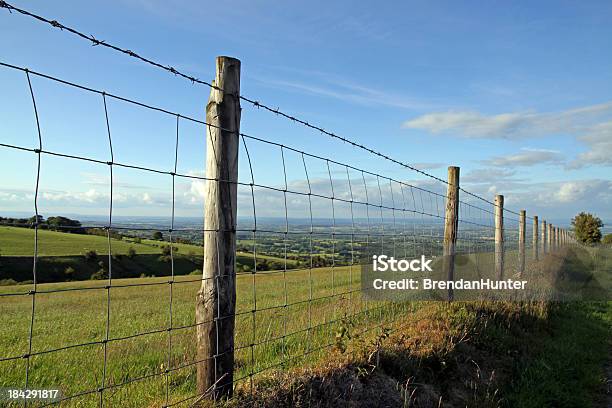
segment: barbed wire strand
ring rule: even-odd
[[[253,228],[230,228],[226,231],[251,233],[253,240],[253,267],[251,271],[236,272],[235,277],[251,274],[252,301],[246,305],[251,307],[224,317],[218,309],[212,321],[217,326],[217,344],[214,355],[206,359],[215,361],[228,353],[249,351],[251,364],[242,378],[233,378],[232,384],[248,379],[251,391],[255,390],[254,377],[260,372],[278,366],[286,367],[288,362],[331,346],[335,343],[315,346],[315,333],[322,330],[333,336],[334,325],[341,323],[348,316],[338,317],[337,307],[354,293],[363,293],[363,288],[353,288],[353,266],[368,262],[371,250],[382,253],[391,245],[394,256],[397,250],[398,237],[407,242],[406,222],[398,233],[396,211],[405,218],[412,216],[414,254],[417,250],[416,238],[421,238],[420,249],[433,255],[441,251],[441,234],[444,217],[438,202],[444,195],[327,158],[310,154],[304,151],[237,132],[245,149],[251,182],[230,182],[227,175],[215,179],[178,172],[179,126],[181,120],[188,120],[201,125],[215,127],[208,123],[163,109],[106,93],[0,62],[2,66],[25,72],[34,109],[38,133],[38,147],[32,148],[0,142],[0,147],[36,154],[37,172],[34,198],[35,220],[32,224],[34,230],[33,289],[27,292],[1,293],[0,298],[7,296],[32,296],[32,304],[27,353],[19,355],[0,356],[0,363],[26,358],[26,388],[30,382],[31,357],[82,347],[102,345],[104,350],[102,377],[98,387],[68,395],[53,404],[99,392],[99,407],[104,406],[104,392],[158,376],[164,378],[164,407],[177,404],[171,396],[171,374],[180,369],[193,366],[202,361],[197,359],[176,365],[173,361],[173,333],[192,329],[211,322],[175,325],[173,317],[173,285],[230,278],[220,268],[214,278],[176,280],[174,243],[180,231],[220,232],[222,228],[175,228],[176,197],[176,177],[206,182],[231,183],[250,189],[253,217]],[[108,221],[105,225],[108,254],[108,280],[104,286],[38,289],[37,267],[39,241],[38,232],[41,227],[38,202],[42,155],[108,166],[110,175]],[[172,177],[171,213],[169,235],[170,278],[161,282],[117,283],[113,280],[113,261],[112,230],[127,230],[150,231],[156,228],[115,225],[113,217],[114,179],[113,170],[115,166]],[[43,149],[41,128],[30,74],[102,95],[110,161]],[[176,117],[176,127],[173,168],[169,171],[115,161],[107,97]],[[40,293],[66,293],[79,290],[106,290],[106,315],[103,339],[34,350],[33,345],[36,295]],[[151,287],[155,285],[168,285],[168,323],[166,327],[118,336],[111,336],[111,288]],[[119,382],[109,376],[108,344],[167,333],[166,367],[134,377],[126,376]],[[256,183],[251,155],[247,142],[279,147],[283,171],[280,187]],[[277,230],[258,223],[255,188],[283,194],[284,225]],[[220,320],[250,315],[251,333],[248,341],[229,350],[220,350],[218,336]],[[396,309],[405,309],[405,305],[380,305],[366,297],[360,302],[359,313],[349,304],[348,317],[359,320],[362,315],[366,331],[385,325],[385,314],[388,306],[393,318],[397,318]],[[283,236],[283,268],[275,271],[259,270],[259,237],[268,234]],[[325,291],[324,281],[316,288],[323,291],[315,295],[315,259],[314,236],[331,237],[330,265],[323,259],[331,275],[331,293]],[[258,303],[257,277],[275,274],[282,274],[283,284],[282,298],[278,304]],[[308,268],[288,268],[288,236],[306,235],[308,242]],[[308,231],[290,231],[287,195],[307,199]],[[288,187],[285,152],[294,152],[301,158],[308,191]],[[308,270],[308,298],[289,301],[288,274]],[[306,157],[320,162],[327,173],[331,194],[314,192]],[[314,224],[313,198],[325,200],[331,210],[331,225],[327,231]],[[258,335],[258,317],[266,312],[283,314],[281,335],[272,333],[271,319],[262,340]],[[256,348],[282,341],[281,361],[266,365],[259,362]],[[288,330],[288,308],[307,305],[308,315],[307,327]],[[347,176],[348,196],[341,196],[331,171],[331,164],[343,167]],[[305,352],[291,357],[287,338],[305,333],[308,339]],[[341,204],[349,207],[351,220],[350,229],[342,232],[337,224]],[[459,221],[471,228],[480,228],[486,236],[492,233],[491,225],[482,221],[476,222],[468,211],[468,216]],[[468,235],[460,239],[467,242],[467,253],[474,253],[474,244],[491,242],[491,238],[472,238]],[[358,198],[351,180],[351,170],[361,176],[364,198]],[[366,226],[360,230],[356,224],[354,206],[365,208]],[[493,211],[467,203],[462,204],[481,216],[490,219]],[[344,278],[340,277],[340,266],[349,266],[349,290],[343,290]],[[365,248],[360,244],[361,255],[355,258],[355,245],[358,234],[365,238]],[[393,191],[393,183],[399,184],[404,204],[399,206]],[[341,258],[337,253],[349,240],[350,258]],[[411,188],[412,208],[406,205],[404,188]],[[370,210],[379,212],[380,225],[374,224]],[[381,179],[389,184],[389,194],[383,194]],[[313,321],[313,304],[323,314]],[[216,379],[215,387],[224,385],[222,377]],[[375,181],[378,197],[370,191]],[[415,189],[419,196],[420,207],[415,198]],[[60,224],[59,229],[70,227]],[[329,318],[329,305],[333,314]],[[418,222],[421,233],[416,230]]]
[[[21,14],[35,19],[48,24],[55,28],[68,32],[80,38],[91,42],[93,46],[102,46],[124,54],[160,69],[164,70],[174,75],[188,80],[192,83],[200,84],[224,92],[224,90],[212,83],[182,72],[171,66],[164,65],[153,60],[142,56],[129,49],[123,48],[96,38],[92,35],[87,35],[73,28],[54,20],[49,19],[12,5],[3,0],[0,0],[0,7],[4,8],[10,11],[15,11]],[[278,108],[274,108],[256,100],[242,95],[237,95],[241,100],[246,102],[257,108],[261,108],[282,117],[333,138],[365,151],[376,156],[444,184],[448,184],[447,181],[424,171],[418,168],[384,154],[360,143],[326,130],[320,126],[311,124],[307,121],[282,111]],[[468,195],[493,205],[497,204],[462,188],[460,190]]]

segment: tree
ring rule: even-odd
[[[69,218],[61,216],[55,216],[53,217],[49,217],[46,222],[49,229],[57,231],[77,233],[83,233],[83,229],[80,222],[77,220],[73,220]]]
[[[612,233],[605,235],[602,240],[603,245],[604,244],[608,244],[608,245],[612,244]]]
[[[44,217],[41,215],[34,215],[27,220],[28,223],[33,224],[40,224],[44,222]]]
[[[574,228],[574,232],[577,240],[582,243],[591,244],[600,242],[602,235],[600,228],[604,226],[601,219],[589,213],[582,212],[573,218],[571,223]]]
[[[163,239],[163,235],[162,232],[159,231],[155,231],[152,236],[153,239],[156,240],[161,240]]]
[[[91,261],[97,259],[97,252],[94,250],[89,250],[84,253],[84,256],[87,261]]]

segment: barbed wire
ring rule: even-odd
[[[175,272],[176,254],[172,248],[176,242],[175,235],[182,231],[222,231],[209,228],[183,228],[175,226],[175,181],[177,177],[189,180],[226,183],[231,181],[177,172],[181,121],[187,120],[202,126],[214,126],[203,121],[158,107],[9,64],[0,61],[0,66],[24,73],[36,115],[38,146],[30,147],[1,142],[0,148],[34,154],[39,165],[34,197],[35,219],[27,225],[34,229],[33,287],[26,291],[2,291],[0,299],[23,297],[31,298],[32,306],[26,352],[0,355],[0,364],[25,361],[26,385],[31,384],[31,359],[97,346],[102,347],[101,377],[96,387],[71,393],[48,405],[53,405],[97,394],[100,408],[106,404],[105,392],[157,377],[165,379],[165,407],[178,404],[171,395],[171,373],[198,364],[201,360],[187,361],[175,365],[173,358],[174,338],[209,321],[186,324],[173,323],[174,289],[212,278],[179,278]],[[333,337],[333,328],[349,317],[370,331],[396,320],[401,314],[389,312],[401,306],[356,299],[354,295],[364,291],[356,287],[353,269],[362,264],[363,258],[357,254],[358,249],[369,251],[373,244],[382,251],[386,247],[407,253],[409,245],[414,252],[435,253],[441,250],[443,214],[442,194],[396,180],[377,173],[257,137],[239,133],[248,160],[251,182],[233,182],[239,186],[252,190],[254,226],[237,228],[232,232],[252,234],[253,271],[236,271],[236,276],[252,276],[253,297],[236,313],[214,319],[252,319],[250,340],[238,344],[231,350],[219,350],[208,359],[214,359],[231,352],[250,354],[250,369],[234,381],[251,380],[260,372],[287,364],[319,349],[313,336],[323,329],[322,337]],[[51,156],[66,160],[85,162],[108,167],[110,190],[107,221],[100,224],[83,224],[81,228],[100,228],[105,232],[107,244],[107,261],[106,282],[102,284],[69,287],[41,286],[41,278],[37,267],[41,256],[38,250],[40,231],[46,228],[39,210],[38,202],[41,156]],[[115,166],[171,177],[173,181],[169,233],[170,254],[169,277],[158,282],[117,282],[113,267],[115,250],[112,230],[154,231],[160,228],[115,225],[113,210],[115,180],[113,174]],[[45,149],[31,75],[101,96],[109,153],[109,160]],[[121,162],[116,159],[113,144],[112,125],[107,104],[112,99],[176,118],[173,155],[173,168],[169,170]],[[36,330],[35,321],[40,312],[36,306],[37,296],[76,293],[105,293],[105,319],[102,337],[94,340],[69,343],[50,343],[45,347],[33,347]],[[168,287],[168,325],[148,330],[137,330],[120,335],[112,334],[112,292],[121,288],[134,289],[145,287]],[[136,376],[126,375],[119,380],[109,366],[111,359],[109,348],[117,343],[157,336],[167,336],[166,367],[162,369]],[[255,179],[249,144],[261,144],[280,153],[283,165],[282,184],[278,186],[260,183]],[[285,226],[277,229],[259,225],[256,207],[256,189],[283,193]],[[279,270],[261,269],[263,243],[258,242],[268,234],[284,237],[284,267]],[[289,230],[287,195],[303,197],[310,202],[308,230]],[[317,236],[331,241],[330,261],[325,265],[331,276],[326,289],[321,292],[315,273],[320,266],[313,264],[317,251],[313,244]],[[279,303],[258,302],[257,277],[282,275],[284,295]],[[285,157],[288,151],[301,157],[308,187],[307,191],[300,191],[289,186]],[[291,267],[288,263],[290,246],[287,241],[291,235],[305,238],[311,242],[308,251],[309,265]],[[327,171],[331,195],[315,191],[305,158],[319,161]],[[304,271],[308,272],[309,295],[302,299],[293,299],[288,296],[288,279]],[[283,313],[283,328],[280,333],[261,337],[261,313]],[[322,230],[314,224],[313,203],[315,199],[325,200],[331,208],[331,225]],[[260,363],[256,348],[272,346],[282,342],[281,362]],[[305,307],[309,322],[303,327],[289,325],[287,310]],[[308,335],[308,349],[294,355],[290,354],[288,339],[304,334]],[[342,166],[349,189],[347,196],[342,196],[331,170],[331,165]],[[338,229],[339,204],[349,205],[351,223],[348,229]],[[365,225],[359,226],[353,209],[359,205],[365,208]],[[350,259],[341,259],[337,254],[341,247],[348,248]],[[488,227],[471,218],[460,221],[467,225]],[[324,313],[323,320],[314,314],[322,305],[331,309]],[[355,191],[359,177],[363,183],[363,198]],[[413,218],[412,231],[407,228],[408,213]],[[53,227],[67,231],[70,226],[61,224]],[[383,193],[383,182],[388,184],[388,196]],[[24,226],[8,221],[0,225]],[[479,241],[483,239],[466,237],[465,241]],[[332,347],[335,341],[320,347]],[[339,315],[340,303],[345,314]]]
[[[55,28],[68,32],[92,43],[93,46],[102,46],[124,54],[158,68],[188,80],[193,83],[201,84],[220,91],[225,92],[224,90],[212,83],[182,72],[171,66],[162,64],[148,58],[142,56],[132,50],[120,47],[102,40],[99,40],[92,35],[85,34],[71,27],[65,25],[55,20],[51,20],[23,9],[16,7],[2,0],[0,0],[0,7],[31,17],[37,20],[48,24]],[[317,131],[330,137],[341,141],[379,157],[447,185],[447,181],[371,148],[355,141],[326,130],[322,127],[314,124],[282,111],[278,108],[274,108],[257,100],[241,95],[236,95],[242,100],[257,108],[261,108],[265,110]],[[488,200],[473,193],[462,189],[466,194],[485,201],[491,204],[495,204]]]
[[[231,349],[217,349],[206,360],[216,359],[229,353],[238,353],[245,366],[234,369],[240,374],[231,384],[248,381],[253,391],[254,377],[264,371],[284,367],[305,356],[334,346],[335,342],[325,342],[345,319],[352,319],[365,333],[396,321],[406,310],[406,304],[360,299],[353,295],[365,292],[358,284],[354,269],[368,262],[370,251],[381,253],[425,254],[434,257],[442,254],[446,195],[365,169],[258,137],[236,132],[246,155],[251,181],[234,181],[178,172],[182,121],[229,131],[199,119],[0,61],[0,66],[25,73],[34,111],[38,143],[33,147],[1,142],[0,147],[9,150],[34,154],[37,166],[33,200],[35,219],[28,224],[34,231],[32,286],[30,290],[0,292],[0,299],[31,299],[31,318],[28,324],[27,346],[22,353],[11,352],[0,354],[0,363],[8,364],[25,361],[25,387],[32,383],[33,358],[86,347],[101,346],[103,351],[100,377],[93,388],[79,390],[47,405],[57,404],[97,393],[97,405],[102,407],[106,404],[105,392],[153,378],[163,378],[163,408],[202,398],[202,393],[176,400],[171,394],[172,384],[171,373],[200,364],[202,359],[190,359],[188,353],[179,361],[174,355],[179,335],[206,324],[232,318],[240,321],[242,336]],[[100,224],[83,224],[82,229],[101,229],[105,232],[107,256],[104,284],[66,287],[40,286],[46,282],[40,271],[39,233],[46,228],[39,210],[41,160],[45,156],[106,166],[109,170],[108,220]],[[251,242],[252,270],[234,271],[245,286],[250,274],[250,294],[233,314],[215,316],[213,320],[188,323],[175,320],[176,294],[179,288],[214,278],[182,278],[176,271],[177,252],[174,248],[181,232],[231,232],[247,236],[246,242]],[[119,225],[113,212],[116,195],[113,171],[115,167],[151,173],[172,178],[168,234],[169,252],[168,277],[154,282],[122,282],[116,267],[113,231],[159,231],[157,226]],[[35,93],[30,76],[35,76],[97,95],[101,98],[109,156],[107,160],[45,148]],[[171,170],[117,161],[113,144],[112,123],[107,105],[112,99],[175,118]],[[233,184],[250,192],[253,225],[235,228],[186,228],[176,225],[176,178],[187,180]],[[104,334],[95,340],[34,346],[36,331],[35,317],[40,315],[36,296],[75,293],[101,293],[104,297]],[[167,323],[147,330],[137,327],[128,333],[118,334],[112,332],[112,290],[145,287],[167,289]],[[494,212],[490,207],[496,204],[461,188],[464,193],[486,203],[477,205],[460,200],[457,253],[474,256],[478,268],[479,256],[493,250]],[[108,347],[130,340],[157,336],[165,336],[163,367],[137,375],[127,372],[118,377],[109,364],[113,359]],[[0,7],[26,15],[100,45],[113,49],[187,79],[217,89],[214,85],[142,57],[133,52],[83,34],[56,21],[47,19],[0,1]],[[278,183],[264,183],[255,179],[252,144],[262,145],[280,156],[282,167]],[[242,96],[242,100],[432,178],[447,185],[446,181],[304,121]],[[277,193],[283,194],[276,211],[285,224],[267,225],[258,214],[260,190],[266,195]],[[295,154],[302,165],[307,188],[302,191],[289,183],[286,157],[290,153]],[[295,198],[306,208],[307,221],[297,230],[290,229],[288,196]],[[330,194],[317,192],[306,159],[317,161],[327,174]],[[270,300],[257,288],[266,277],[282,281],[279,297]],[[289,297],[289,280],[299,276],[307,287],[307,296]],[[314,200],[324,200],[326,209],[331,213],[324,226],[316,225]],[[266,270],[263,266],[267,255],[277,253],[283,264],[278,269]],[[508,249],[514,246],[516,219],[508,216]],[[283,242],[280,252],[266,251],[267,236]],[[294,308],[306,316],[306,323],[290,322],[289,311]],[[332,176],[331,165],[341,168],[342,181],[348,188],[339,188],[339,177]],[[268,347],[275,352],[273,361],[266,361],[262,356],[261,347]],[[270,319],[268,329],[261,328],[267,312],[277,314],[278,323]],[[288,339],[299,339],[306,334],[306,350],[293,345]],[[66,231],[74,226],[60,224],[53,228]],[[329,241],[329,247],[317,247],[317,241]],[[18,226],[23,224],[7,221],[0,224]],[[221,273],[214,279],[222,279],[229,276]],[[341,226],[340,218],[351,221]],[[322,278],[320,268],[325,268],[326,275]],[[515,216],[521,214],[504,209]],[[223,386],[223,377],[216,381]],[[317,256],[324,259],[318,264]]]
[[[0,0],[0,7],[7,9],[10,12],[14,11],[37,20],[48,24],[55,28],[68,32],[80,38],[91,42],[92,46],[103,46],[123,54],[187,80],[194,84],[200,84],[225,93],[223,89],[210,82],[185,73],[170,65],[165,65],[143,56],[129,49],[120,47],[103,40],[98,39],[92,35],[88,35],[71,27],[65,25],[56,20],[52,20],[12,5],[3,0]],[[280,108],[274,108],[269,105],[252,98],[242,95],[237,95],[239,99],[248,103],[256,108],[260,108],[333,138],[365,151],[371,154],[444,184],[449,184],[446,180],[424,171],[407,163],[403,162],[363,144],[329,131],[320,126],[280,110]],[[460,187],[461,191],[469,196],[485,202],[496,207],[496,203],[477,194]]]

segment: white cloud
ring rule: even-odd
[[[575,135],[590,128],[594,123],[598,123],[612,116],[612,102],[577,108],[559,112],[540,113],[536,112],[526,112],[504,113],[493,115],[486,115],[479,112],[469,111],[453,111],[426,114],[406,121],[402,124],[402,128],[423,130],[435,134],[443,133],[468,138],[511,139],[517,139],[531,137],[541,137],[559,133]]]
[[[432,109],[434,104],[424,99],[398,93],[352,82],[339,76],[319,71],[292,69],[294,76],[304,77],[306,80],[290,79],[278,79],[283,73],[277,73],[274,77],[266,76],[252,76],[253,79],[266,85],[281,89],[307,94],[326,97],[341,100],[345,102],[366,106],[387,106],[405,109]],[[317,80],[317,84],[313,84],[313,78]]]
[[[595,213],[605,219],[612,219],[612,181],[599,179],[583,179],[554,182],[541,182],[531,183],[523,181],[504,181],[499,184],[477,183],[470,183],[468,190],[485,198],[492,201],[496,194],[504,194],[506,207],[515,211],[522,209],[527,210],[528,215],[538,215],[544,219],[565,217],[569,221],[570,215],[583,211]],[[460,200],[481,204],[478,200],[464,194]]]
[[[428,170],[441,168],[447,166],[443,163],[433,162],[418,162],[416,163],[411,163],[411,166],[420,170]]]
[[[96,203],[101,203],[104,199],[108,200],[109,195],[100,192],[95,189],[90,189],[84,192],[55,191],[41,191],[41,197],[43,200],[56,202],[63,201],[81,202],[93,204]]]
[[[584,143],[589,147],[588,151],[578,154],[577,158],[569,164],[569,168],[577,168],[592,164],[612,166],[612,121],[600,123],[593,126],[586,130],[584,134],[578,137],[578,140]]]
[[[516,171],[496,168],[482,168],[480,169],[474,169],[468,172],[463,176],[461,178],[461,182],[470,183],[488,183],[504,181],[511,180],[515,180],[513,177]]]
[[[513,154],[509,155],[492,157],[491,159],[483,160],[482,162],[488,165],[496,167],[508,167],[531,166],[543,164],[560,164],[564,162],[564,157],[559,151],[540,149],[530,149],[524,148],[521,153]]]

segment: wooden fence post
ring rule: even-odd
[[[498,280],[502,280],[504,273],[504,248],[503,215],[504,195],[496,195],[495,200],[495,264],[496,276]]]
[[[538,240],[539,236],[538,232],[539,222],[538,216],[537,215],[533,217],[533,228],[532,226],[533,232],[532,230],[533,236],[532,234],[533,255],[534,261],[538,261],[539,257],[539,244]]]
[[[459,183],[460,167],[450,166],[448,169],[448,182],[445,213],[445,222],[443,247],[444,263],[444,271],[448,281],[454,281],[455,249],[457,239],[459,211]],[[448,289],[448,300],[452,302],[453,296],[452,289]]]
[[[205,207],[204,222],[204,253],[203,278],[196,302],[197,354],[197,391],[207,399],[216,399],[231,396],[233,391],[234,337],[236,293],[235,261],[236,241],[238,159],[240,120],[240,60],[222,56],[216,58],[216,75],[206,109],[206,146],[207,150],[206,161]]]
[[[547,249],[547,224],[546,220],[543,220],[541,224],[541,241],[542,255],[544,255],[548,252]]]
[[[552,248],[553,242],[553,228],[552,224],[548,224],[547,231],[547,242],[548,252],[553,252],[553,246]]]
[[[526,210],[520,210],[519,215],[519,273],[523,274],[525,267],[525,254],[526,232]]]

